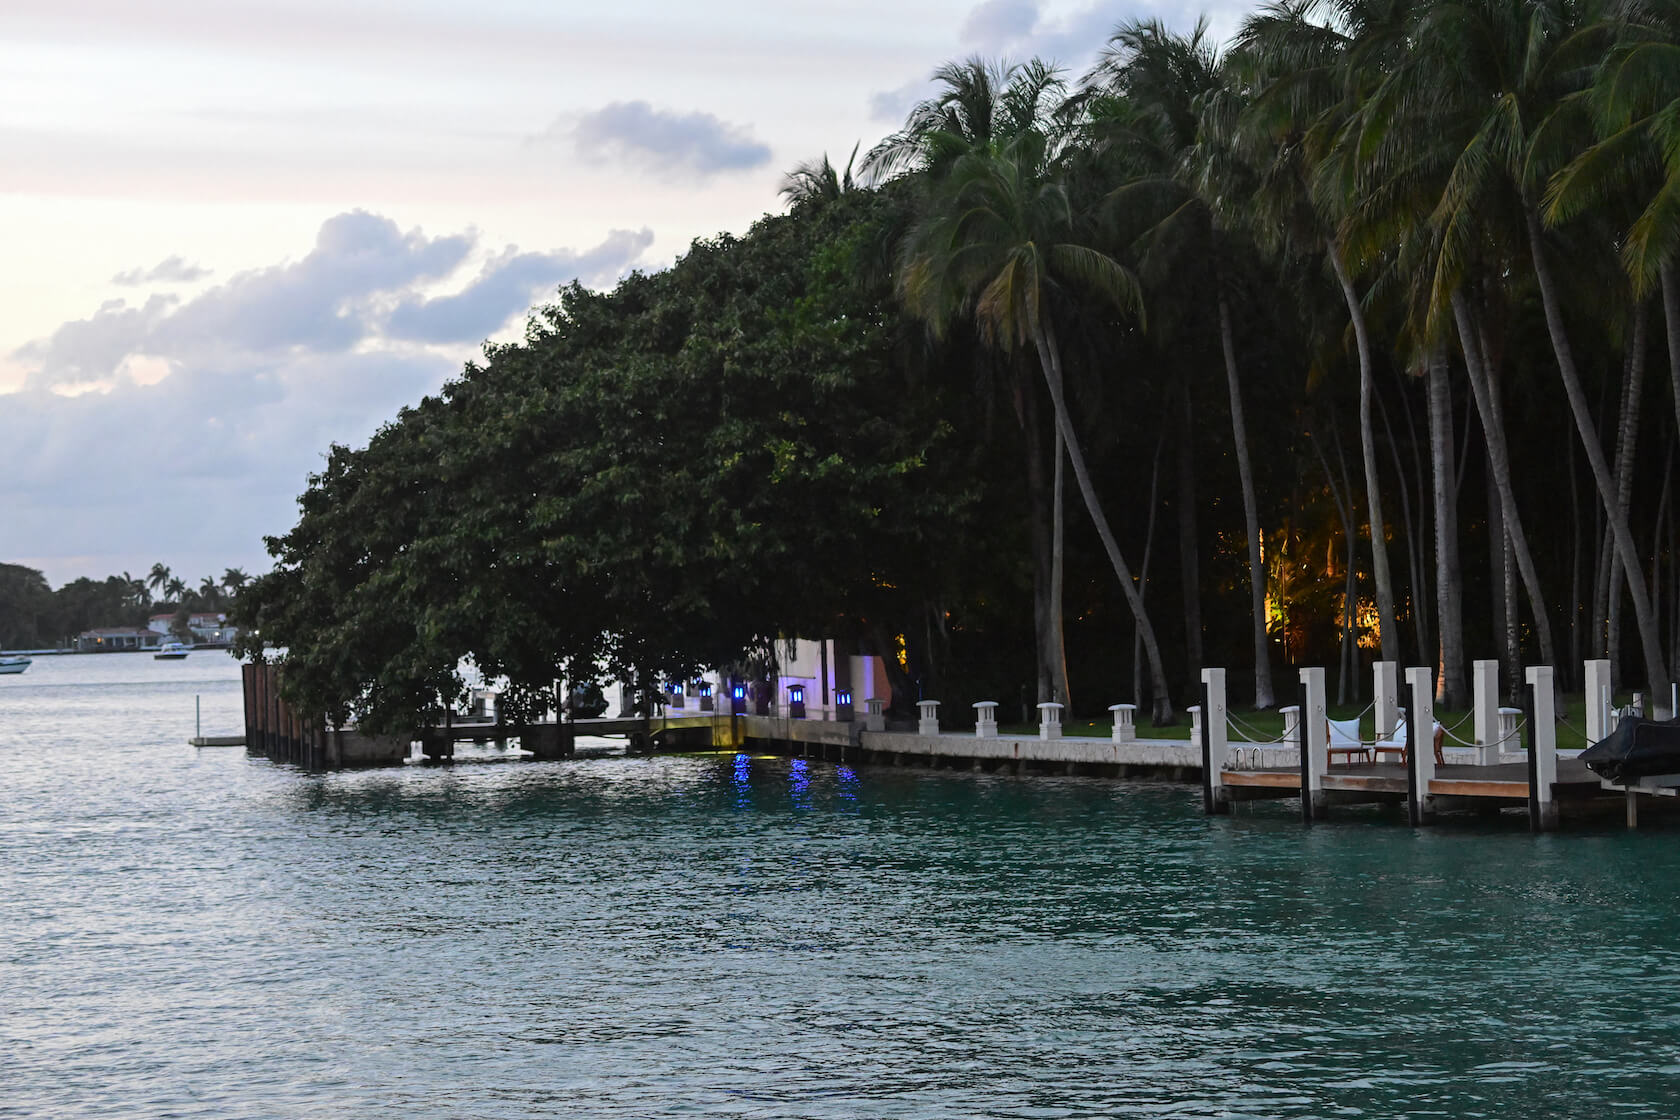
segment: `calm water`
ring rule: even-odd
[[[44,658],[0,690],[0,1117],[606,1116],[876,1117],[1253,1116],[1680,1116],[1680,833],[1601,831],[1534,839],[1514,828],[1409,830],[1371,815],[1303,831],[1285,803],[1210,823],[1189,787],[851,769],[731,756],[508,764],[312,776],[247,758],[241,749],[191,750],[194,695],[202,695],[207,733],[239,726],[237,668],[225,654],[199,653],[172,665],[141,655]]]

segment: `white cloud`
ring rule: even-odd
[[[523,253],[511,247],[491,253],[474,274],[468,263],[486,256],[475,233],[429,236],[373,214],[353,210],[324,222],[312,250],[300,259],[240,273],[187,301],[156,295],[136,307],[117,299],[13,353],[9,362],[26,370],[22,387],[0,399],[0,444],[10,451],[3,560],[30,553],[53,581],[149,565],[153,559],[201,554],[205,570],[237,565],[263,571],[262,535],[286,531],[295,518],[294,500],[332,442],[360,443],[402,407],[437,389],[489,337],[576,277],[591,286],[608,286],[635,264],[653,240],[649,231],[615,231],[591,249]],[[453,283],[451,294],[431,293]]]
[[[150,269],[137,268],[121,272],[112,278],[112,283],[119,286],[137,286],[156,283],[190,283],[207,277],[211,274],[209,270],[187,262],[180,255],[172,255]]]
[[[568,136],[578,154],[586,158],[606,158],[672,177],[684,173],[705,177],[724,172],[750,170],[766,165],[773,155],[769,146],[753,138],[749,130],[704,112],[680,112],[656,108],[646,101],[615,102],[582,115],[572,123],[556,122],[544,137]]]

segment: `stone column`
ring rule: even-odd
[[[934,736],[939,734],[938,708],[941,702],[935,700],[923,700],[918,702],[918,735]]]
[[[1497,714],[1499,708],[1498,685],[1499,666],[1495,659],[1474,660],[1472,669],[1474,729],[1473,739],[1477,747],[1485,749],[1499,741]]]
[[[865,730],[875,732],[885,731],[884,698],[871,697],[866,699]]]
[[[1610,663],[1608,659],[1589,659],[1584,662],[1585,678],[1585,726],[1588,745],[1598,742],[1607,736],[1613,729],[1610,725],[1609,710],[1611,702],[1610,683]]]
[[[976,714],[976,737],[982,739],[995,739],[999,733],[996,718],[997,701],[981,701],[973,704]]]
[[[1063,705],[1056,702],[1050,701],[1037,704],[1040,715],[1039,737],[1043,740],[1061,739],[1062,735],[1062,728],[1061,717]]]
[[[1374,707],[1376,739],[1380,741],[1392,738],[1398,719],[1398,666],[1396,662],[1381,661],[1373,664],[1374,688]]]
[[[1111,737],[1113,742],[1130,742],[1136,739],[1135,718],[1136,704],[1117,704],[1109,706],[1112,717],[1112,728]]]

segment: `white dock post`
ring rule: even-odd
[[[981,701],[973,704],[976,714],[976,737],[982,739],[995,739],[998,735],[998,727],[996,718],[997,701]]]
[[[1306,705],[1301,717],[1304,722],[1306,749],[1304,761],[1306,784],[1301,796],[1310,804],[1312,817],[1322,819],[1326,814],[1326,804],[1322,781],[1328,769],[1328,728],[1326,722],[1326,676],[1324,667],[1308,667],[1299,670],[1300,680],[1306,691]]]
[[[1499,664],[1495,659],[1475,660],[1472,668],[1474,728],[1473,740],[1479,750],[1478,764],[1487,765],[1497,761],[1497,748],[1490,753],[1487,748],[1500,741],[1498,682]],[[1496,756],[1490,760],[1489,753]]]
[[[941,701],[933,700],[922,700],[917,702],[919,715],[918,728],[918,734],[925,736],[934,736],[939,734],[938,709]]]
[[[1201,734],[1203,711],[1201,704],[1187,706],[1186,710],[1191,718],[1190,745],[1193,751],[1199,751],[1201,740]]]
[[[1229,800],[1222,784],[1222,772],[1226,765],[1229,732],[1227,718],[1226,687],[1226,670],[1222,668],[1204,668],[1201,674],[1205,707],[1202,733],[1206,738],[1206,753],[1203,759],[1204,808],[1209,814],[1229,812]],[[1201,754],[1202,743],[1199,737],[1193,746],[1194,753]]]
[[[1410,667],[1405,674],[1413,697],[1408,713],[1407,741],[1409,760],[1415,780],[1416,799],[1413,809],[1413,824],[1427,823],[1433,816],[1428,785],[1435,775],[1433,694],[1432,671],[1429,667]]]
[[[1135,718],[1136,704],[1114,704],[1107,709],[1112,713],[1112,742],[1130,742],[1136,739]]]
[[[1529,768],[1531,788],[1531,826],[1538,831],[1552,831],[1558,827],[1559,815],[1553,788],[1557,775],[1554,669],[1550,666],[1531,666],[1526,671],[1526,678],[1532,692],[1530,739],[1533,753]]]
[[[1061,739],[1062,735],[1062,728],[1061,717],[1063,705],[1052,701],[1048,701],[1037,704],[1040,715],[1039,737],[1043,740]]]
[[[1584,662],[1584,680],[1586,737],[1589,745],[1596,743],[1606,737],[1611,731],[1609,712],[1611,705],[1610,680],[1610,663],[1608,659],[1589,659]]]
[[[865,700],[866,707],[865,724],[865,730],[873,732],[883,732],[885,728],[885,699],[878,697],[870,697]]]
[[[1390,661],[1380,661],[1373,664],[1375,736],[1378,741],[1392,739],[1398,720],[1398,663]]]

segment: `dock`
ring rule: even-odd
[[[941,728],[937,700],[918,701],[918,720],[888,725],[882,697],[869,697],[862,713],[849,703],[805,719],[802,703],[782,713],[747,713],[738,694],[727,712],[674,706],[644,715],[507,724],[492,716],[443,714],[441,722],[393,735],[371,735],[300,719],[280,697],[275,665],[244,666],[246,735],[193,741],[198,746],[245,744],[248,751],[278,762],[318,769],[453,762],[456,744],[474,741],[518,748],[509,756],[547,760],[575,758],[578,737],[624,737],[627,752],[749,750],[848,764],[1120,778],[1149,777],[1201,784],[1205,813],[1222,814],[1247,801],[1294,798],[1306,825],[1327,819],[1333,807],[1362,803],[1403,805],[1412,826],[1428,825],[1440,814],[1525,810],[1533,831],[1555,830],[1562,819],[1597,815],[1625,801],[1629,826],[1636,824],[1640,799],[1680,808],[1680,773],[1623,788],[1602,780],[1577,759],[1557,752],[1552,667],[1528,667],[1525,708],[1498,706],[1496,661],[1477,661],[1474,665],[1475,727],[1471,739],[1442,746],[1443,728],[1434,722],[1432,668],[1407,668],[1403,698],[1398,665],[1381,661],[1373,667],[1375,740],[1342,739],[1331,749],[1323,667],[1300,668],[1299,703],[1281,709],[1286,727],[1280,739],[1260,743],[1233,737],[1223,668],[1203,669],[1201,704],[1192,706],[1189,738],[1140,738],[1133,704],[1114,704],[1110,737],[1063,736],[1057,703],[1041,703],[1037,734],[1000,735],[993,701],[977,702],[972,732]],[[1606,697],[1600,711],[1588,706],[1586,735],[1590,743],[1609,734],[1608,662],[1587,661],[1588,694]],[[1422,736],[1423,749],[1408,749],[1404,728],[1408,722],[1436,732]]]

